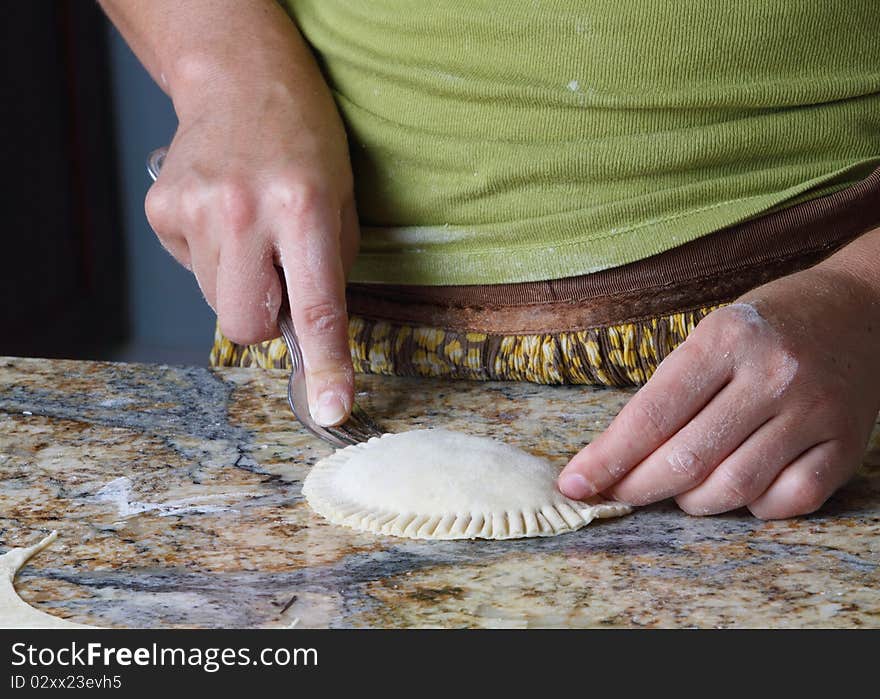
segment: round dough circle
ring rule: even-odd
[[[315,464],[305,480],[302,490],[312,508],[332,522],[360,530],[419,539],[500,539],[554,535],[579,529],[596,518],[619,516],[631,512],[631,506],[595,498],[582,502],[569,499],[560,493],[555,485],[559,470],[551,462],[494,440],[441,429],[390,434],[339,450]]]

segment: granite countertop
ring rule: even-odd
[[[40,610],[81,623],[113,627],[295,627],[761,626],[880,626],[880,431],[875,431],[865,464],[854,480],[814,516],[792,521],[760,522],[744,512],[708,518],[689,518],[670,504],[656,505],[558,537],[512,541],[427,542],[375,536],[328,524],[309,509],[300,492],[308,467],[331,450],[305,433],[292,418],[285,401],[286,375],[279,371],[195,368],[0,358],[0,550],[34,543],[55,528],[61,534],[53,546],[32,559],[15,583],[21,597]],[[604,389],[358,376],[360,403],[392,430],[442,426],[497,438],[560,461],[606,426],[631,393]]]

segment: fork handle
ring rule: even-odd
[[[287,301],[285,292],[283,302],[278,314],[277,322],[283,338],[287,346],[290,357],[292,372],[299,373],[303,371],[303,361],[302,354]]]

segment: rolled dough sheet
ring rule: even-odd
[[[304,481],[303,491],[310,506],[331,522],[359,530],[418,539],[501,539],[558,535],[584,527],[594,519],[624,515],[632,510],[628,505],[595,497],[583,502],[564,497],[555,486],[560,469],[551,462],[495,440],[442,429],[387,434],[340,450],[315,464]]]
[[[92,629],[101,628],[71,622],[40,611],[25,603],[16,593],[13,583],[18,572],[30,558],[50,545],[58,536],[54,530],[51,534],[35,545],[27,548],[13,548],[0,557],[0,629],[36,629],[51,628]]]

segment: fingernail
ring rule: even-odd
[[[326,426],[332,426],[340,424],[346,418],[346,411],[344,403],[338,395],[330,390],[321,394],[312,413],[312,417],[319,425]]]
[[[592,496],[596,493],[595,489],[583,475],[576,473],[563,474],[559,479],[558,486],[560,491],[566,496],[572,499],[579,500]]]

